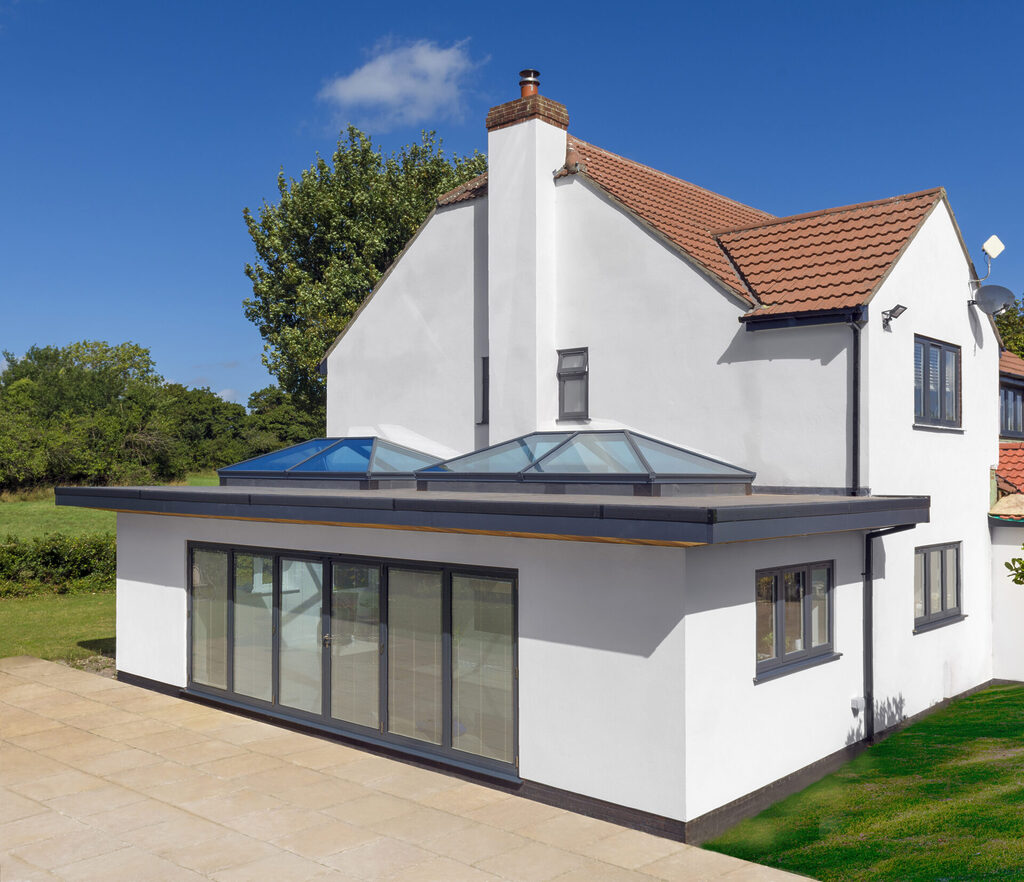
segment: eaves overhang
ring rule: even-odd
[[[794,495],[649,499],[593,495],[568,499],[564,496],[400,490],[331,490],[234,487],[57,487],[56,504],[151,515],[327,525],[366,528],[508,536],[513,537],[683,547],[879,528],[928,522],[930,502],[927,496],[853,497]]]
[[[747,331],[754,331],[801,326],[839,323],[850,324],[867,321],[867,307],[863,305],[838,309],[793,311],[789,313],[779,312],[750,312],[740,316],[739,321],[745,325]]]

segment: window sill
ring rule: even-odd
[[[753,679],[754,685],[787,675],[791,673],[820,665],[837,660],[842,657],[842,653],[829,652],[823,654],[804,658],[759,672]]]
[[[965,432],[963,428],[958,426],[950,426],[934,425],[923,423],[914,423],[911,427],[915,430],[920,431],[963,435]]]
[[[565,417],[556,419],[556,424],[590,424],[592,420],[588,417]]]
[[[917,623],[912,633],[915,635],[928,632],[949,625],[962,621],[968,617],[963,613]]]

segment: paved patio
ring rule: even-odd
[[[454,882],[477,880],[556,880],[563,882],[649,882],[653,880],[727,880],[735,882],[800,878],[551,807],[363,751],[37,659],[20,657],[0,659],[0,880],[221,880],[386,880]]]

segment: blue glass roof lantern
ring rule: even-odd
[[[440,463],[417,472],[418,478],[429,480],[471,480],[564,481],[654,483],[751,483],[756,473],[728,463],[628,430],[589,430],[574,432],[536,432]]]
[[[316,439],[221,468],[217,474],[238,477],[304,477],[327,476],[359,478],[407,476],[438,461],[435,457],[374,436],[349,438],[326,438]]]

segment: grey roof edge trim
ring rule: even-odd
[[[405,497],[319,494],[215,493],[221,488],[180,488],[186,492],[174,492],[172,488],[128,488],[122,493],[66,493],[70,488],[57,488],[56,504],[163,515],[209,517],[225,519],[333,523],[356,526],[557,536],[669,544],[709,544],[868,529],[925,522],[930,518],[928,497],[867,500],[880,505],[821,503],[777,506],[776,516],[720,519],[723,509],[707,506],[633,506],[557,500],[418,499]],[[762,516],[767,506],[741,507]]]

